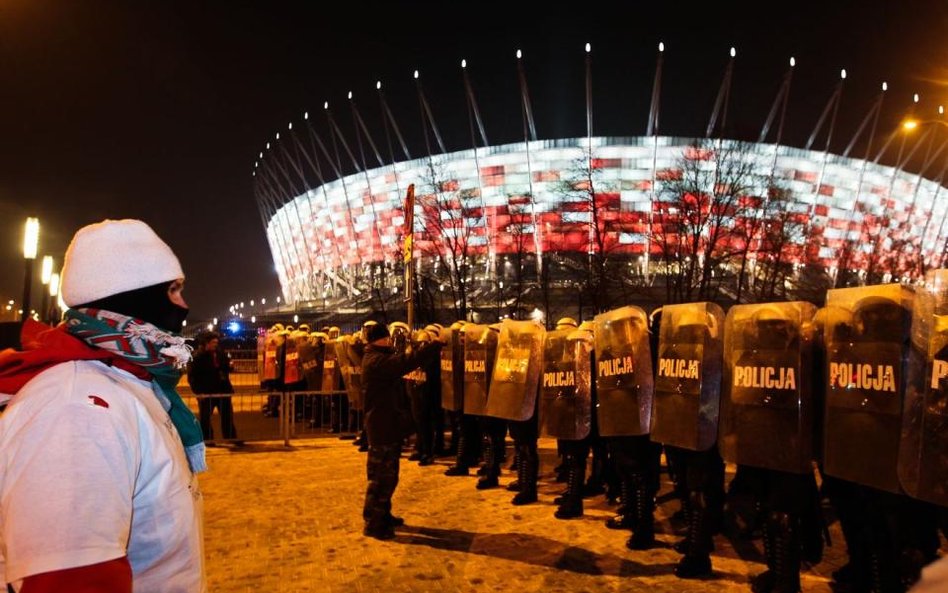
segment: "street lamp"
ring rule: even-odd
[[[49,305],[49,292],[48,288],[51,280],[53,267],[53,257],[47,255],[42,257],[41,272],[41,282],[44,288],[42,294],[41,306],[39,313],[41,320],[47,321]]]
[[[24,274],[24,291],[21,321],[25,321],[30,313],[31,290],[33,271],[33,266],[37,253],[39,234],[39,222],[37,218],[33,217],[28,217],[24,228],[23,255],[25,263]]]
[[[50,305],[48,310],[44,310],[44,315],[47,315],[48,319],[51,323],[55,323],[58,319],[58,315],[52,313],[55,309],[58,313],[58,299],[59,293],[60,275],[57,273],[53,273],[50,277],[48,294],[52,302]]]

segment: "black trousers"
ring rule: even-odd
[[[385,527],[387,520],[391,513],[391,500],[399,480],[399,460],[401,452],[401,443],[394,444],[369,446],[367,461],[367,487],[363,511],[363,517],[369,529],[381,529]]]
[[[214,439],[211,420],[214,408],[218,409],[220,415],[222,431],[222,438],[227,439],[232,439],[236,438],[236,431],[233,420],[233,412],[232,401],[230,397],[199,397],[198,401],[200,424],[202,431],[204,440],[210,440]]]

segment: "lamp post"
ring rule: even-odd
[[[47,255],[42,257],[41,272],[41,282],[43,287],[41,305],[39,312],[40,319],[44,322],[48,321],[49,299],[49,286],[51,279],[53,267],[53,257]]]
[[[23,254],[25,263],[24,280],[24,287],[21,322],[25,322],[30,314],[31,289],[33,272],[33,266],[37,253],[39,234],[39,222],[37,218],[29,217],[26,221],[24,229]]]
[[[57,273],[52,273],[50,278],[48,294],[50,298],[51,302],[48,309],[44,311],[48,321],[52,324],[58,323],[59,313],[59,308],[58,301],[59,293],[60,275]]]

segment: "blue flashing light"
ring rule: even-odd
[[[230,322],[229,322],[227,326],[227,330],[232,334],[236,334],[241,331],[242,328],[240,323],[235,320]]]

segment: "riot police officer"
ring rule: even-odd
[[[661,447],[649,439],[653,389],[652,359],[647,316],[639,307],[624,307],[595,316],[597,418],[600,434],[607,439],[618,478],[621,482],[626,516],[624,523],[632,528],[633,533],[626,543],[628,548],[638,550],[651,548],[654,544],[654,510],[658,479],[657,473]]]
[[[812,526],[803,522],[808,506],[816,500],[816,482],[812,464],[814,457],[814,414],[812,349],[814,306],[803,302],[735,306],[728,312],[725,334],[725,395],[720,422],[719,442],[724,460],[748,467],[756,497],[763,502],[766,517],[764,541],[768,570],[754,578],[752,587],[755,592],[789,593],[798,591],[801,559],[801,532]],[[813,560],[816,553],[808,553]]]
[[[710,302],[663,306],[658,345],[658,355],[651,432],[651,439],[664,444],[667,457],[676,459],[687,511],[688,529],[686,538],[675,548],[685,554],[674,571],[681,579],[711,576],[712,531],[723,509],[724,465],[717,448],[717,426],[721,383],[724,315],[720,307]]]

